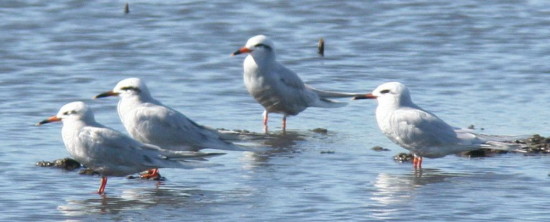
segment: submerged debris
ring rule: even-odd
[[[378,151],[390,151],[390,149],[379,146],[375,146],[371,148],[371,150]]]
[[[509,152],[504,150],[491,149],[485,148],[481,148],[483,149],[480,149],[469,151],[459,153],[458,156],[469,157],[485,157],[494,156],[498,154],[504,154]]]
[[[233,130],[222,128],[218,128],[216,129],[222,136],[222,138],[232,140],[237,140],[238,137],[239,136],[248,136],[252,135],[253,136],[258,135],[260,134],[256,133],[243,129],[233,129]],[[230,136],[228,135],[237,136],[237,137],[233,138],[227,138],[224,136]]]
[[[474,130],[476,129],[475,125],[472,124],[468,126],[467,129]],[[479,130],[484,130],[484,128],[480,128]]]
[[[45,161],[40,161],[36,163],[37,166],[44,167],[54,167],[61,168],[65,170],[73,170],[81,167],[81,164],[75,160],[70,158],[65,158],[61,159],[55,160],[53,162]]]
[[[322,128],[316,128],[310,131],[321,134],[326,134],[328,133],[328,129]]]
[[[394,156],[394,161],[397,161],[402,163],[405,162],[411,162],[414,156],[412,155],[414,154],[408,153],[400,153]]]
[[[335,152],[336,151],[332,151],[328,150],[329,151],[320,151],[321,154],[334,154]]]
[[[230,130],[222,128],[220,128],[217,130],[224,131],[231,131],[241,134],[251,134],[252,132],[248,130],[244,129],[236,129]]]
[[[84,175],[99,175],[99,172],[93,171],[95,170],[88,168],[86,168],[81,170],[80,169],[79,174]]]

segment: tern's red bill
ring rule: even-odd
[[[249,53],[253,51],[245,47],[244,47],[242,48],[241,48],[238,50],[232,53],[232,57],[233,56],[244,53]]]
[[[38,126],[48,123],[54,122],[58,122],[61,121],[61,118],[59,118],[56,116],[52,116],[48,118],[44,120],[43,120],[36,124]]]
[[[363,95],[359,96],[355,96],[353,99],[355,100],[360,99],[375,99],[378,97],[376,96],[375,96],[371,93],[370,93]]]

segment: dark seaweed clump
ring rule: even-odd
[[[401,162],[399,163],[407,162],[411,162],[414,157],[413,154],[409,153],[400,153],[394,156],[394,161]]]
[[[36,163],[37,166],[44,167],[52,167],[61,168],[61,169],[70,171],[84,167],[84,166],[77,161],[71,158],[62,158],[64,159],[59,159],[49,162],[51,161],[40,161]],[[87,168],[85,168],[81,170],[80,169],[79,174],[88,175],[99,175],[99,173],[92,170],[93,169]]]
[[[519,139],[515,141],[511,141],[509,142],[517,144],[521,147],[516,150],[508,151],[493,149],[486,149],[486,148],[464,152],[457,154],[460,156],[473,157],[486,157],[493,156],[499,154],[504,154],[510,152],[524,153],[529,155],[538,154],[550,154],[550,137],[545,137],[538,135],[540,134],[536,134],[532,136],[525,139]]]
[[[62,169],[71,171],[79,168],[82,167],[80,163],[73,159],[69,158],[65,158],[61,159],[55,160],[51,162],[47,161],[40,161],[36,163],[37,166],[44,167],[53,167],[62,168]]]
[[[536,134],[524,140],[517,140],[516,143],[521,144],[522,144],[522,148],[520,150],[524,152],[530,153],[541,154],[546,154],[550,153],[550,137],[543,137],[538,134]]]

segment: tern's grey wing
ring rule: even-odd
[[[161,161],[161,156],[158,150],[149,148],[127,136],[119,132],[109,128],[93,127],[88,126],[81,129],[78,135],[80,141],[85,149],[80,149],[81,153],[76,153],[76,159],[89,167],[93,168],[98,171],[108,175],[115,175],[120,176],[138,172],[151,168],[164,167]]]
[[[435,147],[457,143],[457,137],[452,127],[433,114],[420,109],[410,108],[401,108],[394,111],[390,121],[390,128],[394,130],[395,140],[401,145],[407,148],[415,149],[418,148]]]
[[[321,98],[320,99],[319,95],[306,86],[297,74],[291,70],[278,63],[277,64],[274,70],[277,79],[275,79],[276,83],[275,87],[278,91],[280,103],[286,108],[286,113],[294,115],[302,111],[306,108],[310,106],[322,106],[318,104]]]
[[[162,106],[149,106],[137,108],[134,112],[135,118],[134,122],[135,124],[132,135],[139,139],[142,142],[156,145],[166,149],[181,150],[198,150],[204,148],[209,148],[231,150],[237,147],[232,144],[224,141],[220,139],[220,135],[214,130],[202,126],[189,119],[184,115],[172,109]]]
[[[275,69],[278,74],[282,88],[279,92],[284,95],[282,100],[280,101],[285,103],[289,110],[295,111],[293,112],[287,112],[291,114],[296,114],[308,107],[319,107],[332,108],[345,106],[347,103],[333,101],[328,99],[334,97],[351,97],[361,95],[361,94],[342,93],[319,90],[312,87],[306,84],[299,78],[297,74],[282,65],[277,63],[277,69]]]
[[[305,88],[303,81],[300,78],[296,73],[282,65],[283,64],[276,63],[275,68],[273,71],[276,75],[277,78],[278,76],[278,81],[288,87],[301,90]]]

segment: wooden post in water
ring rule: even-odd
[[[129,7],[129,3],[126,3],[124,8],[124,12],[125,14],[129,14],[130,12]]]
[[[318,43],[318,53],[320,56],[324,56],[324,39],[322,38],[321,37]]]

